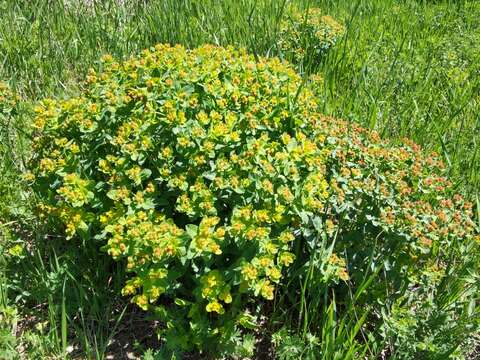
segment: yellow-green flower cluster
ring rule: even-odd
[[[15,107],[20,99],[19,96],[14,93],[6,83],[0,81],[0,115],[6,114],[11,112]]]
[[[89,189],[91,184],[91,181],[79,178],[78,174],[72,173],[63,175],[63,186],[58,188],[57,192],[63,199],[63,201],[69,204],[73,207],[82,207],[86,204],[93,199],[94,195]]]
[[[416,145],[409,142],[397,147],[381,140],[377,134],[343,121],[323,116],[318,110],[314,88],[303,83],[291,66],[276,59],[255,58],[242,51],[211,46],[188,50],[180,46],[158,45],[122,63],[105,55],[101,72],[90,71],[83,96],[68,100],[45,100],[37,107],[35,151],[31,164],[33,187],[43,201],[42,210],[61,220],[69,237],[80,236],[104,241],[104,248],[114,259],[123,259],[131,275],[122,292],[142,309],[167,307],[166,324],[188,321],[196,329],[205,322],[210,335],[218,333],[224,319],[232,319],[256,298],[272,300],[291,267],[298,268],[309,254],[327,253],[318,268],[319,278],[332,286],[347,281],[359,281],[370,260],[368,248],[374,243],[379,257],[403,259],[388,273],[406,275],[421,267],[429,267],[444,256],[453,244],[470,244],[477,233],[472,219],[472,206],[459,196],[450,200],[451,184],[445,179],[443,166],[437,155],[425,156]]]
[[[200,278],[201,288],[201,294],[202,298],[207,299],[208,303],[206,306],[206,312],[214,312],[218,314],[223,314],[225,311],[223,305],[220,303],[229,304],[232,302],[232,296],[230,292],[230,286],[225,282],[221,273],[219,270],[212,270]]]
[[[343,26],[329,15],[325,15],[320,8],[299,9],[295,7],[291,7],[287,13],[286,17],[281,23],[278,44],[280,49],[289,61],[299,64],[311,62],[315,63],[333,46],[343,34],[345,30]]]

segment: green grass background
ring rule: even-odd
[[[458,190],[477,203],[478,221],[480,225],[479,197],[480,193],[480,1],[370,0],[295,0],[301,7],[317,6],[345,24],[347,31],[340,41],[327,55],[317,69],[324,79],[320,102],[325,113],[358,122],[393,140],[409,137],[426,148],[442,154]],[[79,92],[88,67],[97,68],[100,56],[108,52],[118,58],[126,58],[156,43],[179,43],[191,48],[206,43],[241,46],[258,55],[277,56],[275,41],[281,17],[289,3],[283,0],[148,0],[115,1],[43,0],[32,1],[0,0],[0,79],[11,84],[28,103],[50,96],[68,96]],[[86,352],[102,359],[124,308],[110,300],[121,284],[121,274],[115,279],[102,278],[102,268],[75,281],[78,286],[71,304],[66,303],[64,281],[68,261],[75,263],[76,259],[56,259],[52,246],[21,264],[31,279],[11,278],[0,264],[0,306],[4,309],[2,317],[4,324],[0,337],[6,348],[18,346],[18,340],[10,335],[28,308],[42,307],[36,314],[48,322],[48,327],[25,332],[32,357],[66,353],[67,324],[76,324],[75,332]],[[29,154],[28,137],[28,118],[20,116],[13,121],[0,124],[0,249],[8,242],[20,241],[6,226],[26,225],[31,237],[42,236],[34,224],[29,191],[21,187],[18,180]],[[45,288],[53,289],[50,294],[44,294],[34,286],[23,286],[22,281],[43,283]],[[18,301],[26,306],[22,309],[14,305]]]

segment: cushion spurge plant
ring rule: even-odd
[[[316,8],[300,9],[292,5],[288,10],[285,19],[281,21],[278,42],[279,49],[286,59],[296,64],[315,68],[315,66],[338,41],[345,31],[344,26],[330,16],[325,14],[320,8]]]
[[[452,264],[472,249],[476,232],[470,204],[458,195],[450,199],[451,185],[444,176],[444,167],[437,155],[424,156],[416,145],[408,142],[394,147],[375,133],[319,113],[312,87],[303,83],[291,66],[277,59],[255,58],[238,49],[205,46],[190,51],[180,46],[158,45],[121,63],[104,55],[101,72],[90,71],[82,96],[65,100],[45,100],[36,108],[34,151],[31,167],[33,188],[41,200],[40,211],[64,230],[68,241],[86,240],[124,263],[130,275],[122,292],[141,308],[153,310],[162,320],[161,330],[171,347],[196,347],[212,349],[213,344],[227,342],[237,328],[252,326],[248,312],[256,302],[273,300],[284,284],[289,268],[300,268],[312,253],[328,253],[317,273],[324,283],[335,288],[346,282],[355,286],[369,267],[388,262],[388,267],[366,301],[380,295],[379,289],[422,288],[424,281],[414,276],[430,276],[429,282],[439,281]]]

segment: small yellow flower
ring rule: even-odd
[[[273,300],[274,296],[274,286],[270,284],[270,283],[267,279],[262,285],[260,292],[263,297],[268,300]]]
[[[346,268],[340,268],[337,273],[339,278],[344,281],[348,281],[350,277],[349,276],[347,271]]]
[[[35,180],[35,175],[33,174],[34,173],[28,172],[23,175],[23,179],[28,182],[31,182]]]
[[[288,243],[294,240],[295,238],[293,234],[289,231],[285,231],[280,234],[279,239],[282,243]]]
[[[331,219],[327,219],[325,222],[326,228],[328,235],[332,236],[335,230],[335,225]]]
[[[221,255],[222,253],[222,251],[219,245],[215,243],[212,242],[209,247],[209,250],[216,255]]]
[[[272,242],[267,242],[269,243],[265,244],[265,251],[270,254],[276,254],[278,251],[278,247]]]
[[[223,290],[219,295],[219,299],[220,299],[226,303],[227,304],[231,303],[232,301],[232,297],[229,291],[229,287],[228,286],[223,289]]]
[[[273,261],[273,259],[272,258],[268,256],[264,256],[258,260],[259,265],[263,268],[266,268],[272,265]]]
[[[16,257],[20,257],[23,253],[24,249],[22,245],[18,244],[8,249],[8,253],[12,256]]]
[[[277,282],[279,281],[281,277],[281,273],[280,269],[276,267],[272,267],[267,269],[266,274],[272,281]]]
[[[255,213],[254,215],[257,220],[257,221],[262,222],[268,222],[270,219],[269,214],[267,210],[264,209],[262,210],[255,211]]]
[[[247,264],[243,266],[242,270],[242,274],[245,280],[247,281],[254,280],[257,278],[258,272],[256,268],[251,264]]]
[[[148,193],[152,193],[155,192],[155,187],[153,183],[149,182],[147,185],[146,189],[144,190]]]
[[[278,262],[284,266],[288,267],[289,265],[293,263],[294,259],[295,258],[293,254],[288,252],[284,252],[280,254],[278,258]]]
[[[250,228],[252,229],[247,230],[246,234],[245,232],[245,236],[248,240],[252,240],[256,238],[257,234],[257,233],[256,229]]]
[[[132,301],[134,303],[141,308],[141,309],[146,311],[148,308],[148,299],[146,295],[142,294],[143,295],[138,295],[133,298]]]
[[[265,191],[271,194],[273,194],[273,192],[274,188],[272,182],[267,179],[266,179],[262,181],[262,186]]]
[[[225,311],[223,307],[218,301],[214,300],[215,301],[209,302],[206,306],[206,311],[209,312],[215,312],[219,314],[224,314]]]

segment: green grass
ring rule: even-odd
[[[325,80],[320,100],[325,113],[358,122],[392,139],[411,138],[427,149],[441,153],[457,188],[478,204],[480,193],[480,5],[477,1],[355,0],[298,0],[304,7],[319,6],[346,25],[346,34],[317,67]],[[125,58],[156,43],[178,43],[193,47],[206,43],[241,46],[258,55],[279,55],[274,40],[287,2],[280,0],[207,0],[65,1],[57,0],[32,2],[11,0],[0,0],[0,79],[9,82],[30,105],[43,97],[75,95],[90,67],[98,68],[101,54],[110,53],[119,58]],[[70,344],[82,357],[101,359],[107,353],[109,341],[115,336],[124,317],[125,304],[115,296],[121,287],[122,273],[105,256],[89,253],[87,248],[64,251],[61,239],[46,235],[44,229],[35,220],[34,200],[27,188],[21,188],[19,179],[29,155],[29,107],[27,103],[19,116],[0,124],[0,331],[0,358],[16,358],[16,347],[21,345],[28,358],[65,357]],[[299,305],[301,317],[296,335],[291,337],[291,348],[285,345],[285,353],[308,339],[313,342],[318,340],[308,336],[313,322],[331,329],[336,304],[324,304],[323,314],[316,314],[318,296],[304,294]],[[351,336],[340,326],[329,333],[330,339],[323,339],[323,346],[336,346]],[[25,247],[25,253],[13,260],[6,250],[18,243]],[[353,318],[344,318],[341,324],[350,324]],[[98,263],[104,264],[104,268],[95,268]],[[362,349],[371,354],[374,349]],[[477,220],[480,225],[480,206]]]

